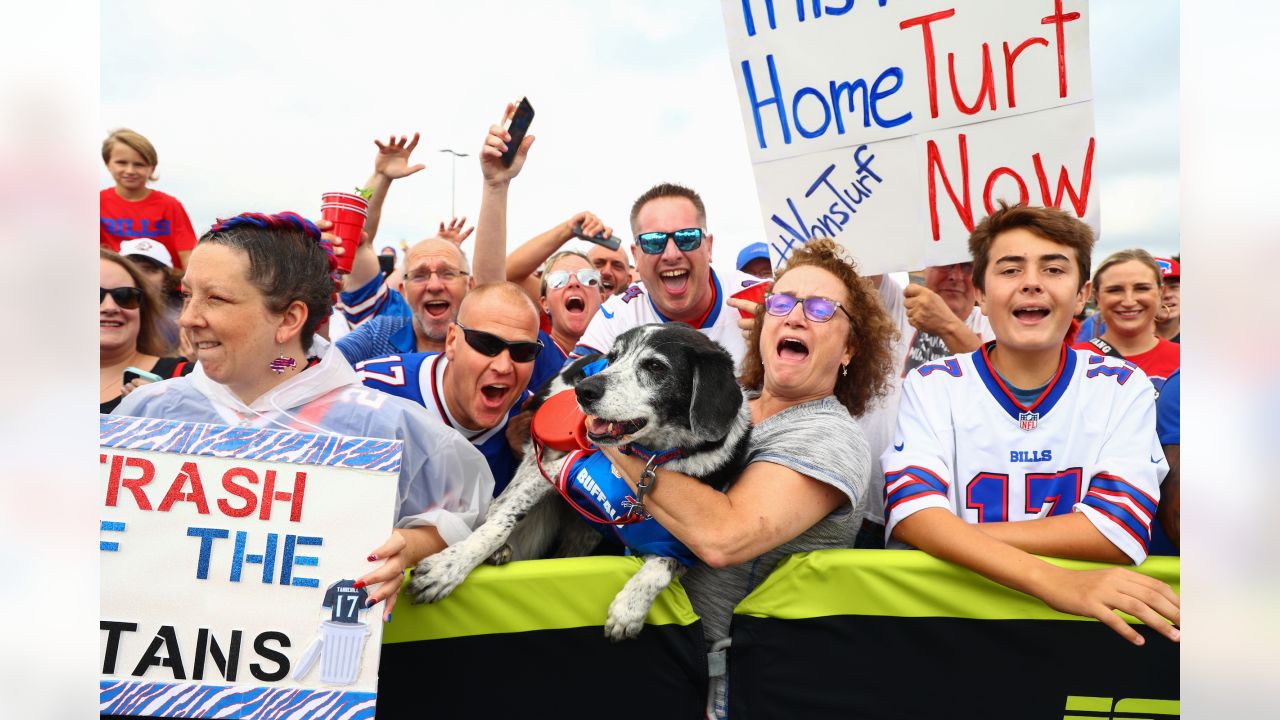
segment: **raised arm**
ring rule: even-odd
[[[419,140],[419,133],[415,133],[411,141],[405,136],[390,136],[386,143],[374,139],[378,152],[375,156],[374,169],[365,186],[365,191],[371,191],[368,211],[361,243],[358,248],[344,248],[344,252],[356,252],[351,271],[344,280],[343,290],[350,292],[361,288],[381,272],[372,244],[378,230],[383,204],[392,181],[411,175],[423,169],[424,165],[420,164],[409,166],[408,161]]]
[[[545,262],[567,242],[574,237],[573,230],[578,224],[582,225],[583,233],[589,236],[603,232],[607,235],[612,235],[612,229],[604,225],[602,221],[592,213],[583,211],[527,241],[509,254],[506,260],[506,280],[522,286],[532,299],[538,302],[540,281],[533,275]]]
[[[510,182],[521,170],[534,139],[534,135],[526,135],[517,151],[510,167],[504,166],[500,159],[512,136],[500,125],[492,125],[480,152],[480,162],[483,178],[482,195],[476,229],[476,245],[474,251],[472,272],[477,284],[502,281],[506,278],[506,233],[508,193]],[[504,118],[513,111],[514,105],[508,104]]]

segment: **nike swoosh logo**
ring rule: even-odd
[[[1161,460],[1161,459],[1152,457],[1154,458],[1151,458],[1151,462],[1154,464],[1158,464]]]
[[[902,451],[905,445],[905,443],[899,443],[894,445],[895,452],[896,451]]]
[[[606,318],[612,319],[614,317],[614,313],[609,312],[607,309],[600,305],[599,310]]]

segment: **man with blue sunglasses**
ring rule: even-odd
[[[638,325],[676,321],[687,323],[722,344],[739,363],[746,350],[736,311],[726,304],[730,294],[759,280],[733,269],[719,274],[711,268],[712,235],[706,231],[706,212],[701,198],[693,189],[665,182],[649,189],[636,200],[631,211],[631,227],[635,240],[632,251],[641,280],[622,293],[607,299],[588,326],[573,354],[578,357],[595,352],[607,353],[618,335]]]

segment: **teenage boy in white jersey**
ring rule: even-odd
[[[721,274],[711,269],[712,235],[706,231],[706,213],[702,200],[696,192],[680,185],[665,183],[653,187],[634,202],[630,216],[631,228],[636,239],[632,247],[641,281],[605,301],[586,329],[573,353],[576,358],[596,352],[607,353],[618,335],[638,325],[676,321],[685,322],[725,347],[736,363],[740,363],[746,349],[736,310],[725,304],[730,295],[759,280],[733,269]]]
[[[1067,570],[1035,558],[1033,554],[1125,564],[1143,562],[1166,465],[1155,431],[1155,392],[1143,372],[1125,361],[1067,347],[1063,336],[1088,295],[1088,275],[1093,235],[1087,225],[1062,210],[1003,205],[974,229],[969,242],[979,303],[997,338],[972,353],[945,358],[910,371],[904,386],[894,444],[883,453],[887,537],[968,568],[1006,586],[1033,595],[1058,611],[1096,618],[1138,646],[1145,640],[1114,612],[1126,611],[1173,641],[1179,640],[1180,600],[1166,584],[1127,569]]]

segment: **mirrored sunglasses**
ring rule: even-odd
[[[127,287],[105,288],[100,287],[100,306],[108,294],[110,294],[115,304],[121,308],[131,310],[138,308],[143,294],[141,289],[134,287]]]
[[[704,234],[702,228],[688,228],[670,232],[647,232],[637,235],[637,243],[642,251],[647,254],[660,254],[665,250],[668,240],[674,240],[678,249],[683,252],[689,252],[698,248],[702,242]]]
[[[576,276],[579,284],[588,287],[596,287],[600,284],[601,278],[599,271],[593,268],[583,268],[573,272],[572,275]],[[567,286],[571,272],[562,270],[556,270],[545,274],[547,289],[558,289]]]
[[[511,342],[490,333],[468,328],[455,321],[456,325],[463,331],[465,341],[473,349],[488,357],[497,357],[504,349],[508,351],[513,362],[520,363],[532,362],[544,347],[540,341],[519,341]]]
[[[825,297],[815,296],[801,298],[785,293],[770,293],[765,296],[764,304],[767,313],[774,316],[784,317],[790,314],[797,303],[802,303],[804,316],[814,322],[827,322],[834,316],[836,309],[840,309],[852,322],[852,317],[840,302]]]

